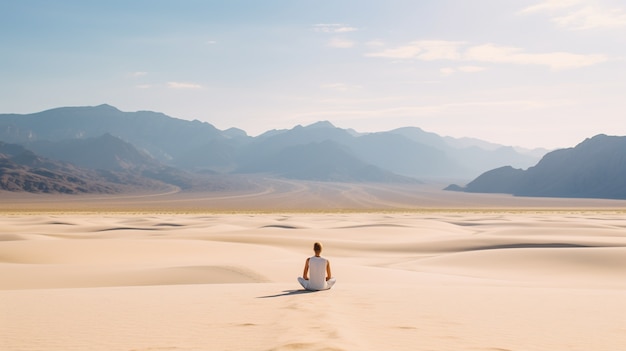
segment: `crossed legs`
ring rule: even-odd
[[[335,284],[336,280],[335,278],[332,278],[326,281],[323,289],[313,289],[309,286],[310,281],[305,279],[301,277],[297,277],[298,281],[303,288],[307,290],[326,290],[331,288]]]

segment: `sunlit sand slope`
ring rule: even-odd
[[[405,213],[178,214],[62,214],[2,215],[0,254],[0,349],[8,350],[512,350],[620,350],[626,342],[626,219],[621,211],[507,212],[450,211]],[[331,291],[311,293],[300,291],[296,281],[314,241],[322,241],[338,282]]]

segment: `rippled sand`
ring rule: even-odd
[[[621,209],[507,209],[495,209],[335,212],[198,213],[168,212],[84,212],[7,211],[0,216],[0,350],[470,350],[595,350],[621,350],[626,344],[626,217]],[[331,291],[304,293],[296,282],[314,241],[322,241],[338,282]]]

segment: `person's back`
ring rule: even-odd
[[[320,256],[322,249],[322,245],[317,241],[314,245],[315,256],[307,258],[303,273],[303,277],[298,277],[299,282],[306,290],[324,290],[329,289],[335,284],[335,278],[332,277],[330,263],[327,259]]]
[[[326,267],[328,263],[328,260],[322,257],[318,256],[314,256],[309,258],[309,281],[308,288],[311,290],[322,290],[326,288]]]

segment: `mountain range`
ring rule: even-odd
[[[353,130],[337,128],[327,121],[281,130],[270,130],[256,137],[249,136],[245,131],[235,128],[221,131],[209,123],[174,118],[161,113],[147,111],[125,112],[106,104],[92,107],[63,107],[31,114],[0,114],[0,142],[21,146],[43,160],[64,162],[66,168],[72,166],[99,181],[94,172],[132,176],[136,184],[141,177],[151,184],[156,181],[186,189],[198,186],[198,174],[207,175],[262,174],[267,176],[320,181],[365,182],[415,182],[429,178],[470,179],[489,169],[507,165],[524,168],[534,165],[547,150],[524,150],[468,138],[458,139],[440,136],[415,127],[409,127],[374,133],[358,133]],[[15,163],[3,165],[4,172],[19,165]],[[5,154],[4,160],[12,159]]]
[[[626,199],[626,136],[609,136],[601,134],[585,140],[573,148],[559,149],[546,154],[537,165],[524,170],[508,166],[501,167],[485,172],[464,187],[453,185],[449,186],[447,190],[481,193],[503,193],[521,196]]]
[[[89,107],[62,107],[31,114],[0,114],[0,140],[3,144],[0,189],[43,191],[36,186],[19,185],[19,180],[28,180],[35,185],[43,169],[68,175],[77,174],[85,186],[76,187],[66,180],[63,187],[47,184],[50,192],[119,192],[130,187],[151,188],[168,185],[188,189],[200,186],[211,187],[200,175],[222,175],[222,179],[227,176],[257,174],[272,177],[324,181],[359,182],[396,182],[409,183],[433,179],[475,179],[465,187],[451,186],[450,189],[472,192],[499,192],[531,196],[546,196],[616,197],[623,196],[607,185],[605,191],[592,191],[583,184],[563,182],[562,172],[574,174],[576,170],[588,167],[586,179],[592,174],[601,179],[599,168],[588,168],[602,160],[608,147],[618,148],[610,154],[616,158],[623,157],[618,143],[611,144],[605,136],[595,137],[572,149],[557,150],[550,153],[543,149],[529,150],[494,144],[476,139],[443,137],[416,127],[409,127],[374,133],[359,133],[351,129],[338,128],[327,121],[281,130],[270,130],[254,138],[238,128],[219,130],[209,123],[174,118],[161,113],[148,111],[124,112],[110,105]],[[604,147],[583,165],[579,165],[582,150],[592,149],[589,145]],[[21,156],[5,151],[18,146],[22,147]],[[26,154],[40,163],[22,162]],[[621,169],[616,169],[617,175],[607,177],[619,178]],[[55,179],[67,179],[57,174]]]
[[[0,190],[17,191],[26,191],[36,193],[64,193],[68,194],[83,193],[119,193],[137,188],[148,189],[163,189],[164,184],[129,172],[118,172],[103,170],[95,170],[82,168],[66,162],[44,158],[27,149],[20,145],[0,142]]]
[[[150,111],[123,112],[108,104],[92,107],[63,107],[31,114],[0,114],[0,190],[52,193],[119,193],[128,191],[164,189],[240,189],[251,186],[245,175],[319,181],[401,183],[412,183],[434,179],[474,179],[465,186],[451,185],[445,190],[491,193],[504,193],[523,196],[602,198],[626,199],[626,137],[599,135],[586,140],[574,147],[548,152],[542,149],[528,150],[495,144],[476,139],[443,137],[415,127],[409,127],[374,133],[359,133],[353,130],[337,128],[327,121],[281,130],[270,130],[254,138],[241,129],[219,130],[207,122],[185,120]]]

